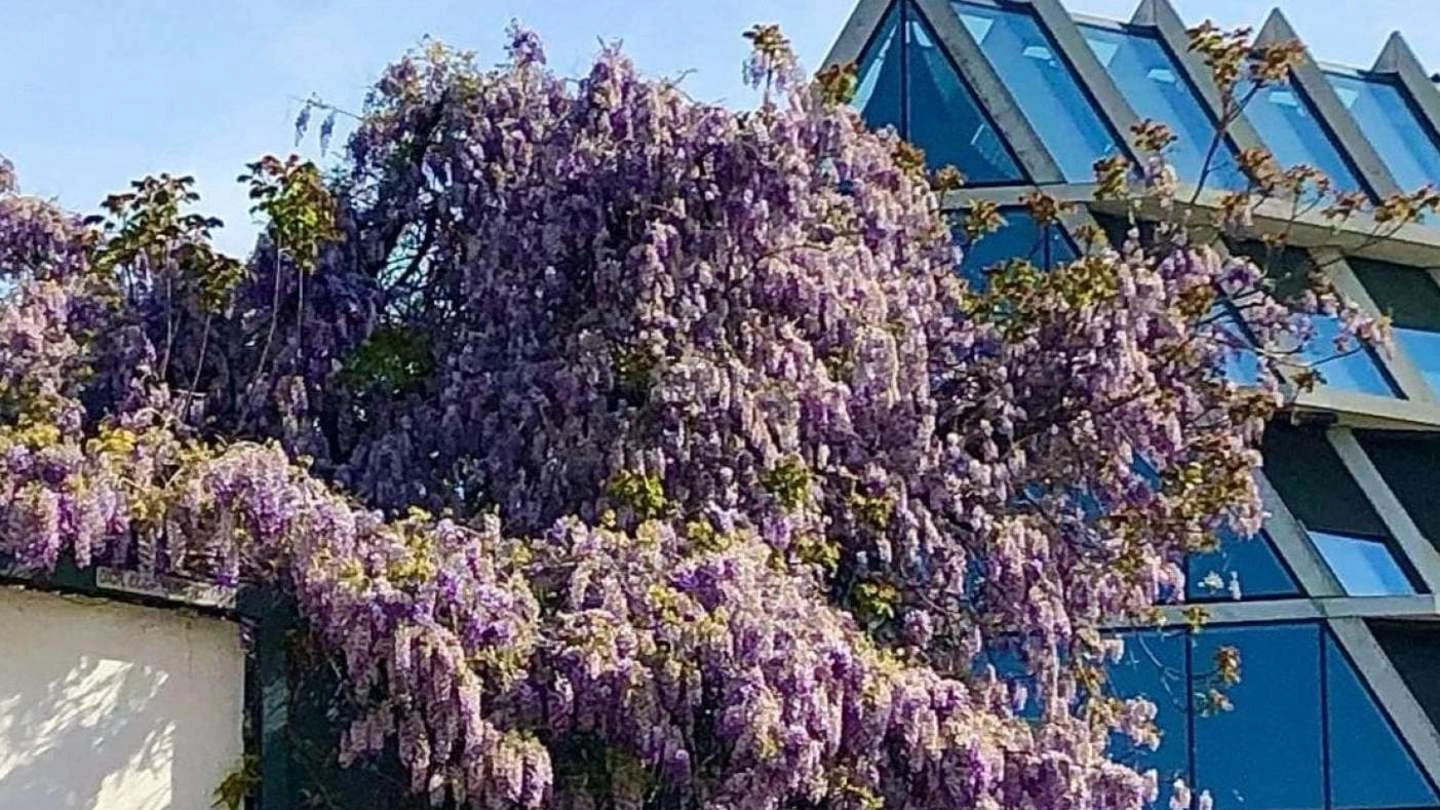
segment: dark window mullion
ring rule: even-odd
[[[900,105],[901,133],[905,140],[913,143],[911,132],[909,62],[910,64],[911,31],[909,23],[910,19],[910,0],[895,0],[898,4],[899,18],[900,78]]]

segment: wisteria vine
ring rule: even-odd
[[[939,201],[955,177],[927,175],[921,156],[892,132],[871,133],[843,102],[854,77],[835,69],[804,83],[777,29],[756,28],[747,73],[765,95],[759,109],[740,113],[691,101],[675,83],[640,76],[620,50],[608,47],[578,84],[550,73],[537,37],[515,28],[507,66],[488,71],[435,43],[389,67],[374,89],[335,178],[297,161],[261,160],[244,177],[270,227],[245,264],[208,249],[211,220],[190,214],[189,178],[148,178],[86,222],[18,192],[7,164],[0,164],[0,276],[14,286],[0,304],[0,550],[35,570],[74,560],[287,587],[312,633],[342,666],[353,710],[340,759],[396,753],[418,793],[480,807],[929,808],[1139,808],[1157,795],[1155,781],[1106,758],[1112,731],[1154,742],[1154,706],[1104,690],[1102,624],[1183,594],[1182,554],[1212,544],[1218,528],[1254,533],[1262,517],[1252,477],[1260,431],[1279,403],[1286,356],[1316,311],[1344,317],[1347,335],[1384,336],[1327,292],[1281,302],[1250,261],[1222,258],[1175,227],[1113,247],[1091,234],[1085,257],[1045,272],[1018,262],[991,275],[986,290],[967,289],[954,272],[955,242]],[[1022,717],[1026,689],[985,662],[1001,644],[1017,651],[1042,712]],[[1242,388],[1224,378],[1226,362],[1247,351],[1260,356],[1258,384]],[[1166,194],[1154,171],[1145,194]]]

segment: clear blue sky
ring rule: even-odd
[[[266,152],[287,153],[299,99],[315,93],[338,105],[358,109],[367,87],[383,66],[428,33],[498,62],[507,20],[517,16],[544,36],[552,65],[566,73],[580,73],[598,48],[597,38],[620,39],[644,70],[669,76],[693,69],[684,86],[697,98],[748,106],[754,99],[740,84],[740,63],[746,49],[738,34],[754,22],[781,22],[808,68],[819,64],[853,6],[850,0],[304,0],[0,0],[0,152],[15,162],[24,190],[53,198],[74,209],[90,211],[103,196],[145,173],[168,171],[195,174],[208,211],[227,220],[221,246],[238,253],[247,250],[253,235],[242,190],[232,182],[244,163]],[[1371,0],[1355,5],[1332,0],[1283,0],[1279,4],[1318,59],[1368,68],[1391,30],[1402,25],[1413,48],[1430,69],[1440,68],[1440,4],[1430,0]],[[1255,0],[1177,0],[1176,5],[1189,23],[1209,17],[1224,25],[1259,25],[1274,3]],[[1138,0],[1067,0],[1071,11],[1128,19]]]

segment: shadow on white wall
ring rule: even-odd
[[[229,622],[173,611],[0,587],[0,810],[187,810],[211,807],[213,789],[240,760],[243,696],[243,656],[237,627]]]

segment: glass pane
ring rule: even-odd
[[[1380,368],[1371,350],[1357,344],[1353,338],[1347,341],[1345,352],[1337,351],[1335,340],[1342,333],[1338,318],[1316,315],[1313,319],[1316,334],[1303,348],[1299,355],[1299,360],[1312,365],[1321,376],[1325,386],[1342,390],[1387,397],[1396,397],[1396,391]]]
[[[1328,387],[1381,396],[1396,396],[1396,391],[1371,351],[1349,339],[1345,353],[1337,352],[1334,339],[1341,333],[1338,319],[1322,316],[1314,316],[1315,334],[1294,359],[1314,367]],[[1286,301],[1292,300],[1312,286],[1309,278],[1317,269],[1308,251],[1290,245],[1279,249],[1252,241],[1226,242],[1234,252],[1249,258],[1265,273],[1277,298]]]
[[[1114,139],[1083,92],[1069,68],[1029,13],[959,2],[953,4],[958,15],[1012,95],[1023,113],[1061,169],[1065,179],[1071,182],[1091,182],[1094,178],[1093,164],[1096,160],[1118,151]]]
[[[1396,342],[1424,378],[1433,391],[1440,392],[1440,288],[1428,272],[1422,269],[1373,260],[1350,257],[1347,261],[1381,311],[1392,318]]]
[[[1131,31],[1120,31],[1082,24],[1080,30],[1099,60],[1113,78],[1122,94],[1138,116],[1167,124],[1178,138],[1167,155],[1183,182],[1199,183],[1208,151],[1216,147],[1204,185],[1214,188],[1243,188],[1246,182],[1236,166],[1228,142],[1215,143],[1216,126],[1159,40],[1153,36]]]
[[[1272,546],[1268,537],[1263,534],[1248,538],[1242,538],[1229,531],[1221,531],[1216,550],[1208,553],[1191,553],[1187,560],[1187,598],[1192,601],[1209,601],[1291,596],[1301,595],[1298,586]]]
[[[1355,257],[1346,257],[1347,262],[1381,311],[1389,315],[1396,326],[1440,332],[1440,288],[1427,270],[1378,260]]]
[[[889,126],[903,131],[901,112],[902,50],[898,45],[899,7],[896,3],[890,8],[881,27],[865,50],[859,62],[857,91],[852,103],[859,110],[869,127],[876,130]]]
[[[964,83],[919,12],[912,7],[907,10],[906,62],[908,69],[907,105],[910,140],[925,151],[931,169],[952,165],[959,169],[971,185],[1024,181],[1023,174],[969,89]]]
[[[1263,440],[1264,472],[1293,515],[1310,530],[1360,536],[1384,536],[1388,530],[1322,430],[1289,427],[1276,420],[1267,427]]]
[[[1207,688],[1215,654],[1223,646],[1239,649],[1242,679],[1225,689],[1234,709],[1195,717],[1195,784],[1211,791],[1217,808],[1255,810],[1311,810],[1324,807],[1324,791],[1319,664],[1321,651],[1318,627],[1313,624],[1206,628],[1192,637],[1192,690],[1203,693]]]
[[[1411,362],[1422,375],[1433,392],[1440,393],[1440,335],[1434,332],[1394,327],[1393,332],[1396,340]]]
[[[1223,375],[1228,380],[1240,386],[1253,386],[1258,383],[1260,367],[1260,358],[1254,350],[1249,337],[1233,315],[1227,314],[1222,305],[1218,305],[1210,312],[1210,317],[1214,319],[1217,333],[1214,337],[1224,351]]]
[[[1349,536],[1312,530],[1308,534],[1348,596],[1371,596],[1413,594],[1415,590],[1389,547],[1381,540]]]
[[[1078,254],[1069,238],[1059,226],[1048,226],[1043,234],[1030,213],[1022,209],[1007,209],[1001,212],[1007,223],[995,232],[984,236],[964,251],[960,265],[960,271],[975,289],[982,289],[988,284],[984,270],[1012,259],[1025,259],[1044,270],[1075,259]]]
[[[1440,151],[1427,127],[1421,124],[1401,88],[1388,79],[1376,76],[1364,78],[1327,72],[1327,78],[1343,104],[1354,116],[1360,128],[1403,190],[1412,191],[1425,185],[1440,183]]]
[[[1440,671],[1440,626],[1433,622],[1369,619],[1366,623],[1407,686],[1421,706],[1425,715],[1434,726],[1440,727],[1440,678],[1435,677],[1435,673]]]
[[[1346,191],[1360,191],[1360,184],[1315,114],[1308,100],[1290,83],[1262,87],[1245,107],[1244,114],[1259,133],[1266,146],[1282,168],[1305,164],[1318,169],[1330,178],[1335,188]],[[1245,77],[1236,85],[1237,98],[1244,99],[1253,85]]]
[[[1330,751],[1331,806],[1337,810],[1368,810],[1372,808],[1433,806],[1440,800],[1381,709],[1357,675],[1351,663],[1333,640],[1326,637],[1326,680]]]
[[[1111,735],[1110,752],[1113,759],[1142,771],[1154,768],[1158,773],[1161,791],[1156,807],[1166,807],[1170,796],[1170,787],[1177,777],[1193,784],[1188,771],[1188,696],[1186,666],[1186,637],[1182,631],[1142,630],[1116,634],[1125,642],[1125,651],[1120,661],[1110,664],[1108,672],[1112,693],[1119,698],[1145,698],[1157,705],[1156,726],[1160,733],[1159,745],[1153,750],[1144,745],[1136,745],[1123,735]]]

